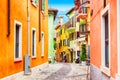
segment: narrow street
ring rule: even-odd
[[[88,66],[81,66],[80,64],[70,63],[57,63],[53,64],[47,64],[48,66],[43,69],[40,68],[34,72],[33,71],[31,75],[25,75],[13,77],[11,80],[89,80],[91,79],[87,79],[87,72]]]

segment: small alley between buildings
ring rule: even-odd
[[[0,0],[0,58],[0,80],[120,80],[120,0],[62,0],[6,0]]]

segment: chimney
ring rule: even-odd
[[[62,24],[63,22],[63,16],[60,16],[59,19],[59,23]]]

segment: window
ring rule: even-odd
[[[45,14],[45,1],[47,0],[42,0],[42,10]]]
[[[87,13],[87,8],[85,7],[83,7],[82,10],[83,13]]]
[[[62,30],[61,28],[60,33],[62,36]]]
[[[39,1],[37,0],[32,0],[32,4],[36,7],[38,6]]]
[[[109,36],[108,23],[108,13],[104,16],[105,22],[105,66],[108,67],[109,67]]]
[[[70,36],[70,40],[74,40],[75,36],[75,33],[71,33]]]
[[[109,25],[110,21],[109,18],[110,20],[110,15],[109,17],[110,13],[110,8],[109,4],[103,9],[101,17],[101,26],[102,24],[101,28],[101,32],[102,30],[101,35],[101,39],[102,43],[101,41],[101,46],[102,52],[101,50],[102,54],[101,56],[103,57],[101,57],[102,59],[102,70],[105,74],[110,75],[110,23]]]
[[[32,28],[32,58],[35,58],[36,56],[36,29]]]
[[[66,46],[66,39],[64,39],[63,42],[63,46]]]
[[[62,40],[60,40],[60,48],[62,45]]]
[[[80,36],[80,32],[78,31],[76,32],[77,36],[77,40]]]
[[[14,33],[14,42],[15,40],[14,44],[15,48],[14,46],[14,60],[17,61],[21,60],[22,58],[22,24],[20,22],[16,21],[15,20]]]
[[[73,16],[71,19],[71,27],[75,27],[76,25],[76,16]]]
[[[42,39],[41,37],[42,41],[42,52],[41,56],[44,56],[44,34],[43,31],[41,35]]]
[[[104,7],[106,7],[106,0],[104,0]]]
[[[70,39],[68,37],[67,41],[67,45],[70,46]]]

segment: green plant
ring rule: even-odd
[[[87,21],[85,20],[82,21],[81,22],[80,20],[79,25],[83,25],[87,24]]]
[[[86,61],[87,56],[86,53],[86,47],[83,43],[82,48],[82,50],[80,56],[80,60],[82,61]]]
[[[54,40],[54,50],[56,50],[56,42]]]

